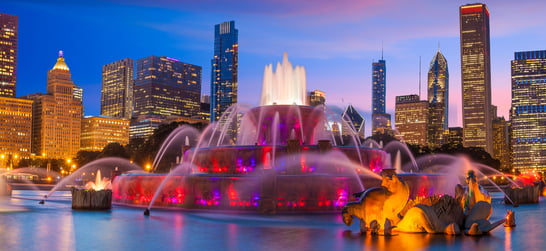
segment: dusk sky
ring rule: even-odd
[[[421,57],[422,85],[421,98],[426,99],[427,73],[430,61],[439,48],[448,61],[450,78],[449,87],[449,126],[462,126],[461,101],[459,30],[458,6],[472,2],[456,0],[325,0],[303,1],[277,0],[237,0],[225,1],[203,0],[122,0],[116,1],[4,0],[0,6],[0,12],[19,16],[19,36],[17,96],[38,92],[45,92],[47,71],[53,67],[59,50],[63,50],[75,84],[84,87],[85,115],[100,115],[101,68],[105,64],[125,58],[139,59],[150,55],[174,57],[184,62],[202,66],[202,94],[210,94],[210,61],[213,55],[214,25],[226,21],[234,20],[239,31],[239,102],[254,105],[259,103],[264,66],[281,61],[283,52],[287,52],[292,64],[306,67],[308,90],[321,90],[326,92],[328,105],[344,108],[350,103],[365,115],[367,131],[366,135],[370,135],[371,85],[371,63],[381,58],[381,47],[387,66],[387,111],[394,116],[395,95],[419,94],[419,57]],[[490,10],[492,89],[493,104],[498,106],[498,114],[508,119],[511,98],[510,83],[510,63],[516,51],[546,50],[546,1],[526,0],[495,0],[485,2]]]

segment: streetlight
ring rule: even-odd
[[[145,167],[148,172],[150,172],[151,168],[151,165],[149,164],[147,164],[146,167]]]

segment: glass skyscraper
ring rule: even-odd
[[[386,99],[386,61],[382,59],[372,63],[372,113],[376,114],[379,113],[385,113],[386,111],[385,99]]]
[[[449,94],[448,90],[449,86],[449,77],[447,61],[440,51],[439,49],[431,61],[428,73],[428,99],[429,107],[428,130],[428,145],[432,147],[438,147],[445,143],[444,141],[444,137],[448,129],[448,100]]]
[[[490,46],[489,17],[489,12],[485,4],[471,4],[460,6],[460,29],[461,63],[462,97],[463,131],[464,137],[463,144],[468,147],[483,147],[488,153],[492,153],[492,133],[491,100]]]
[[[214,42],[214,56],[211,62],[212,66],[211,73],[211,99],[210,106],[211,122],[217,121],[230,105],[237,103],[238,75],[238,31],[235,27],[235,21],[230,21],[215,25]]]
[[[386,62],[382,59],[372,63],[372,134],[377,131],[390,132],[391,128],[391,115],[386,113]]]
[[[113,62],[102,67],[102,78],[101,101],[101,115],[114,118],[127,119],[131,119],[133,108],[133,97],[134,75],[134,60],[128,58]]]
[[[192,117],[198,115],[200,111],[201,83],[201,67],[183,62],[173,58],[162,56],[151,56],[137,60],[137,77],[135,81],[134,92],[134,118],[143,115],[158,115],[164,117],[171,116]]]
[[[546,50],[540,51],[515,52],[515,59],[511,61],[512,89],[512,100],[510,118],[512,129],[512,135],[511,139],[512,147],[513,168],[517,169],[521,171],[526,169],[544,171],[546,170]]]
[[[16,97],[16,75],[18,38],[18,16],[0,13],[0,96],[7,97]]]

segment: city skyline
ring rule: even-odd
[[[438,43],[450,66],[450,126],[462,126],[461,109],[458,7],[466,2],[437,3],[433,1],[418,1],[410,3],[399,1],[385,1],[381,3],[363,3],[339,2],[334,8],[325,1],[318,1],[314,4],[267,1],[255,4],[242,1],[231,4],[214,1],[178,4],[167,1],[106,2],[84,1],[66,5],[58,1],[7,1],[0,11],[19,17],[18,96],[36,92],[44,92],[45,75],[58,50],[64,50],[76,85],[84,87],[85,115],[100,115],[101,66],[125,58],[140,58],[151,55],[172,57],[203,67],[203,94],[209,94],[210,59],[213,54],[213,28],[215,24],[234,19],[240,31],[239,78],[239,102],[257,105],[265,65],[280,61],[283,52],[288,52],[294,64],[306,66],[309,91],[320,90],[326,92],[327,104],[337,106],[342,110],[350,103],[364,115],[367,121],[371,121],[371,79],[370,62],[381,58],[381,48],[384,47],[384,59],[388,62],[386,112],[394,114],[395,96],[418,93],[419,55],[424,59],[421,68],[425,70],[428,59],[437,51]],[[546,40],[546,36],[537,32],[546,20],[539,12],[541,3],[526,1],[515,3],[508,1],[484,1],[491,13],[491,40],[493,104],[498,106],[499,114],[507,118],[510,105],[510,61],[516,51],[540,50]],[[409,6],[420,6],[418,11],[408,12]],[[331,82],[341,83],[344,88],[333,88]],[[526,40],[520,38],[532,35],[533,39]],[[422,77],[421,82],[426,84],[426,79]]]

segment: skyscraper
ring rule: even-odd
[[[396,96],[395,113],[395,126],[398,131],[405,142],[411,144],[424,146],[427,145],[428,114],[429,104],[426,100],[421,101],[418,95],[412,95]]]
[[[485,4],[469,4],[460,7],[460,30],[461,64],[462,96],[464,137],[463,144],[468,147],[483,147],[487,152],[492,153],[492,134],[491,101],[490,45],[489,24],[489,12]]]
[[[512,147],[513,168],[523,171],[525,169],[536,169],[540,171],[546,171],[546,106],[545,102],[546,98],[546,50],[540,51],[515,52],[515,59],[511,61],[512,81],[512,102],[510,115],[510,119],[512,126],[512,135],[511,139]]]
[[[386,113],[386,63],[382,56],[382,59],[372,63],[372,134],[378,131],[382,133],[391,133],[391,115]]]
[[[356,133],[360,137],[364,138],[365,123],[365,120],[363,116],[351,105],[349,105],[346,109],[342,115],[342,119],[345,123],[342,124],[342,135],[346,135],[353,136],[352,132]],[[347,128],[347,126],[349,126],[352,128]]]
[[[65,159],[74,158],[79,150],[80,146],[82,111],[82,102],[74,96],[74,84],[71,77],[71,74],[61,51],[54,67],[48,72],[47,89],[47,94],[35,94],[27,95],[26,98],[34,101],[32,108],[33,112],[32,141],[32,152],[48,158]]]
[[[449,77],[447,61],[440,51],[439,49],[431,61],[428,73],[428,97],[429,107],[428,130],[428,145],[432,147],[438,147],[445,143],[444,138],[448,129],[448,99],[449,95],[448,91],[449,85]]]
[[[385,105],[386,93],[386,61],[382,59],[372,63],[372,113],[375,114],[382,113],[386,113]]]
[[[16,74],[17,60],[18,38],[18,16],[0,13],[0,96],[9,97],[16,97]]]
[[[235,21],[230,21],[215,25],[214,56],[211,62],[212,66],[211,73],[211,101],[210,106],[211,122],[218,120],[228,107],[236,103],[237,103],[238,83],[238,31],[235,27]]]
[[[134,60],[127,58],[107,64],[102,67],[102,78],[101,101],[101,115],[116,118],[131,119],[133,108],[133,97],[134,75]]]
[[[191,117],[199,114],[200,110],[201,84],[201,67],[194,65],[182,62],[176,59],[168,57],[151,56],[137,60],[137,77],[135,81],[134,92],[134,117],[142,115],[150,115]]]

